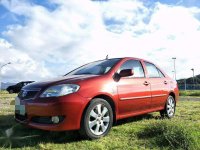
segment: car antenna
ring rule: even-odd
[[[106,59],[108,59],[108,55],[107,54]]]

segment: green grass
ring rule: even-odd
[[[196,149],[200,149],[200,146],[197,139],[196,138],[196,132],[194,132],[196,129],[197,128],[192,125],[187,125],[183,124],[186,122],[179,120],[179,123],[177,123],[177,120],[171,120],[165,121],[167,120],[162,120],[159,122],[155,122],[150,125],[151,126],[147,126],[141,131],[143,132],[139,132],[139,137],[142,138],[146,138],[148,141],[149,145],[153,145],[162,147],[166,147],[170,146],[172,150],[173,149]]]
[[[42,149],[47,150],[51,149],[68,150],[80,149],[90,150],[94,149],[101,150],[107,149],[112,150],[118,149],[121,150],[132,150],[136,149],[140,150],[149,149],[161,149],[165,150],[180,149],[188,149],[193,150],[200,149],[200,101],[180,101],[177,105],[176,117],[170,120],[166,119],[161,119],[158,113],[153,113],[146,115],[131,118],[127,119],[121,120],[114,126],[109,134],[105,137],[98,140],[93,141],[82,139],[76,131],[64,132],[51,132],[32,129],[16,124],[13,118],[14,110],[14,105],[9,105],[16,95],[14,94],[0,93],[0,149],[11,149],[9,148],[18,149]]]
[[[200,90],[187,90],[185,91],[180,91],[180,96],[200,96]]]

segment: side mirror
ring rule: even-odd
[[[125,70],[121,70],[119,74],[121,78],[122,77],[126,77],[134,75],[134,73],[132,69],[123,69]]]

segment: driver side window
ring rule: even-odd
[[[117,72],[119,73],[121,70],[128,69],[132,69],[134,73],[134,75],[130,77],[139,78],[145,77],[143,68],[140,62],[141,61],[135,60],[129,60],[125,62],[124,62],[120,68]]]

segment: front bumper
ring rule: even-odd
[[[82,114],[87,103],[87,99],[83,97],[76,93],[74,93],[69,95],[55,98],[42,98],[31,100],[20,100],[20,105],[25,106],[25,113],[22,115],[21,113],[20,115],[18,111],[15,112],[15,120],[20,123],[26,125],[30,127],[46,130],[56,131],[75,130],[80,129],[80,125]],[[50,123],[51,119],[49,119],[53,116],[57,116],[62,117],[62,118],[61,122],[54,124],[55,123]],[[40,121],[42,117],[44,122]],[[45,119],[46,117],[46,121],[45,123]],[[38,120],[39,117],[39,122]]]

